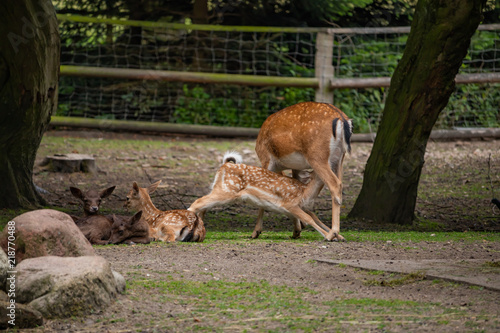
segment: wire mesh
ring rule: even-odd
[[[144,27],[102,23],[85,23],[63,20],[60,24],[62,47],[61,64],[68,65],[174,71],[288,77],[315,77],[316,31],[259,31],[238,30],[216,31],[192,29],[188,26]],[[257,127],[273,112],[295,103],[314,100],[315,92],[313,88],[266,87],[219,84],[203,84],[146,80],[125,80],[63,76],[60,81],[58,115],[94,118],[136,120],[228,126]],[[366,33],[360,34],[350,33],[334,34],[333,60],[334,76],[341,78],[386,77],[392,75],[403,53],[408,33]],[[439,128],[462,127],[497,127],[500,123],[500,84],[470,84],[458,86],[438,122]],[[376,130],[388,88],[339,89],[334,92],[334,103],[353,119],[356,132],[367,132]],[[472,40],[469,52],[459,72],[463,74],[500,72],[499,31],[477,31]]]

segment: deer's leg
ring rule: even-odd
[[[164,236],[163,234],[161,238],[160,236],[160,240],[164,241],[165,242],[174,242],[176,241],[175,234],[173,230],[169,229],[170,230],[166,230]]]
[[[231,201],[232,197],[227,197],[229,196],[222,194],[218,194],[213,192],[205,196],[196,200],[188,209],[188,210],[193,212],[197,214],[201,218],[203,218],[205,211],[217,205],[220,205]]]
[[[306,226],[306,224],[298,219],[295,218],[294,221],[294,230],[292,238],[294,238],[295,239],[300,237],[301,230],[305,228]],[[298,170],[292,169],[292,177],[302,182],[303,182],[303,180],[300,176],[300,170]]]
[[[289,208],[289,212],[293,214],[296,218],[310,225],[319,232],[327,239],[328,233],[319,226],[316,223],[312,217],[305,212],[300,208],[300,207],[296,206],[295,207]]]
[[[105,245],[109,244],[109,241],[107,240],[98,239],[94,239],[90,241],[92,243],[90,244],[101,245]]]
[[[253,232],[251,236],[252,239],[254,239],[258,238],[262,231],[263,227],[263,221],[264,209],[260,208],[259,207],[258,215],[255,227]]]
[[[264,209],[260,208],[259,208],[257,220],[251,238],[254,239],[258,238],[261,233],[263,229],[263,223]],[[276,168],[274,163],[271,163],[271,161],[266,159],[267,160],[261,160],[262,166],[262,168],[264,168],[274,172],[278,172],[278,173],[282,171],[281,169]],[[300,229],[299,231],[299,237],[300,235]],[[295,235],[295,230],[294,233]]]
[[[312,217],[315,222],[324,230],[327,232],[330,232],[330,228],[325,225],[312,211],[303,209],[305,212]]]
[[[346,241],[340,234],[340,208],[342,201],[342,183],[338,176],[331,170],[329,163],[319,163],[315,161],[310,161],[311,166],[321,179],[327,186],[330,191],[332,198],[332,227],[328,234],[326,238],[329,241]]]

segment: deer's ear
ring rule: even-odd
[[[112,194],[112,193],[116,187],[117,186],[114,186],[110,187],[100,192],[100,196],[101,198],[105,198]]]
[[[153,193],[157,188],[161,182],[161,180],[158,181],[152,184],[148,187],[148,193]]]
[[[138,212],[132,217],[131,224],[133,224],[137,222],[141,219],[142,215],[142,210]]]
[[[81,200],[83,200],[83,195],[82,191],[78,188],[74,187],[70,187],[70,190],[73,196]]]
[[[138,186],[137,182],[134,181],[133,184],[133,189],[137,194],[139,191],[139,184]]]

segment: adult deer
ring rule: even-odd
[[[305,102],[290,106],[275,113],[268,117],[262,126],[256,141],[256,152],[263,168],[278,172],[288,169],[292,170],[292,176],[298,180],[299,170],[312,169],[329,189],[332,197],[332,227],[325,239],[331,241],[345,241],[340,234],[340,208],[342,201],[342,184],[343,162],[345,154],[351,152],[350,141],[352,133],[352,122],[341,110],[330,104],[313,102]],[[262,230],[263,209],[260,209],[257,222],[251,238],[257,238]],[[295,220],[295,228],[300,228],[300,220]]]

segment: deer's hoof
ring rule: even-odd
[[[334,232],[332,236],[328,235],[327,236],[325,239],[326,241],[335,242],[345,242],[345,238],[339,234]]]
[[[255,231],[254,231],[251,236],[252,239],[257,239],[259,236],[261,232]]]

